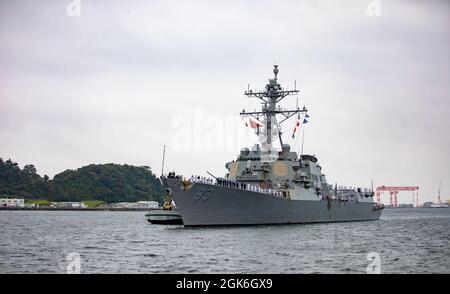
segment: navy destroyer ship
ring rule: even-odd
[[[166,191],[167,200],[174,202],[185,226],[237,225],[290,224],[375,220],[379,219],[384,205],[373,203],[374,189],[346,188],[328,183],[316,156],[305,154],[299,154],[291,149],[289,145],[283,143],[281,124],[295,115],[298,121],[296,127],[308,117],[306,107],[287,110],[278,105],[285,97],[298,94],[298,90],[284,90],[278,82],[279,66],[275,65],[273,70],[274,76],[262,91],[247,90],[244,95],[259,99],[262,103],[261,111],[247,112],[243,110],[240,114],[254,128],[262,144],[255,144],[251,149],[243,148],[236,160],[226,163],[227,172],[225,176],[211,179],[193,177],[186,178],[173,172],[160,176]],[[279,140],[279,149],[275,148],[275,140]]]

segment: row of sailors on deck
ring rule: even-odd
[[[365,192],[363,193],[373,192],[372,189],[364,188],[360,188],[349,186],[351,187],[344,186],[340,186],[336,188],[339,191],[343,191],[347,192],[354,191],[360,193]],[[333,188],[332,184],[330,187],[333,189]]]
[[[204,177],[196,176],[191,176],[190,181],[193,183],[197,183],[212,184],[210,185],[214,184],[214,183],[213,179]]]
[[[240,183],[233,181],[228,180],[219,178],[214,181],[213,179],[204,177],[196,176],[191,176],[190,180],[194,183],[200,183],[214,185],[222,186],[232,188],[250,191],[255,192],[262,193],[270,195],[282,197],[282,193],[281,191],[277,191],[273,189],[265,189],[258,186],[251,185],[246,183]]]

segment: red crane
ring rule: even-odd
[[[377,187],[376,190],[377,203],[381,203],[381,193],[385,192],[389,192],[390,194],[390,206],[394,207],[398,207],[397,194],[401,191],[412,191],[413,193],[413,207],[414,205],[414,199],[416,196],[416,207],[419,207],[418,195],[419,187],[417,186],[380,186],[382,187]]]

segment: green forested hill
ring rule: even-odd
[[[32,165],[27,165],[21,170],[17,164],[9,160],[4,161],[0,157],[0,195],[5,194],[13,196],[19,196],[29,199],[46,199],[54,201],[70,201],[101,200],[109,203],[114,202],[132,202],[142,200],[154,200],[162,202],[163,188],[157,178],[152,172],[150,168],[145,166],[140,167],[128,165],[108,164],[90,165],[74,170],[67,170],[58,174],[51,180],[46,176],[42,177],[36,173],[36,168]]]
[[[0,157],[0,196],[7,194],[19,196],[26,198],[33,198],[36,196],[46,197],[50,195],[48,177],[46,176],[43,178],[36,173],[36,168],[32,165],[25,165],[23,169],[19,168],[18,164],[10,160],[3,161]]]

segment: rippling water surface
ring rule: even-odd
[[[35,211],[0,211],[0,273],[65,273],[68,263],[65,258],[72,252],[77,252],[81,257],[81,273],[365,273],[368,263],[367,254],[376,251],[380,256],[382,273],[450,273],[450,209],[385,209],[380,221],[322,224],[240,227],[185,228],[181,226],[170,226],[152,225],[147,222],[143,212]]]

